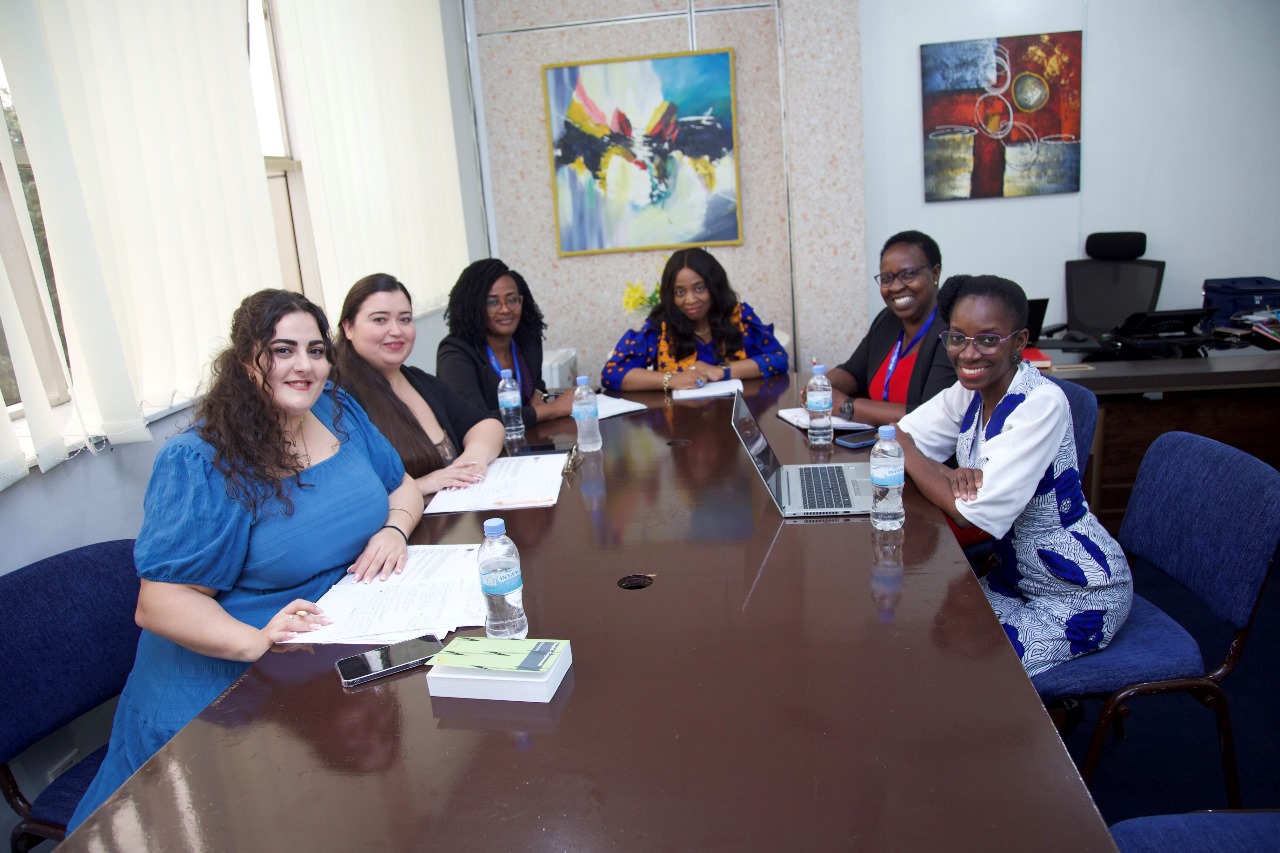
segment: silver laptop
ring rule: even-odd
[[[747,407],[741,392],[736,392],[734,400],[732,426],[782,515],[786,518],[844,516],[870,513],[872,501],[869,463],[809,464],[782,465],[771,448],[757,420]]]

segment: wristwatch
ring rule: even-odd
[[[729,365],[723,365],[723,375],[722,379],[727,380],[731,378],[731,370]]]
[[[854,412],[854,399],[850,397],[843,403],[839,409],[839,416],[847,420],[851,420]]]

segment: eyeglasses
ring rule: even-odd
[[[495,297],[487,297],[485,303],[487,309],[491,311],[496,310],[503,305],[509,308],[514,308],[518,307],[522,304],[523,298],[521,294],[509,294],[505,298]]]
[[[948,331],[942,333],[938,336],[948,351],[958,353],[964,349],[967,342],[972,341],[976,350],[980,353],[986,355],[991,355],[997,352],[1002,344],[1018,334],[1024,330],[1020,329],[1007,336],[1001,337],[993,333],[984,333],[970,337],[955,331]]]
[[[921,272],[929,268],[926,266],[916,266],[902,269],[895,273],[894,272],[884,273],[874,276],[873,279],[882,287],[886,287],[892,284],[896,280],[900,281],[905,284],[915,280]]]

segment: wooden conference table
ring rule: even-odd
[[[507,512],[508,531],[521,550],[531,636],[572,640],[574,665],[550,705],[431,699],[422,669],[344,692],[332,666],[351,646],[298,647],[268,654],[148,763],[62,846],[63,851],[204,850],[663,850],[790,849],[1098,851],[1114,849],[1104,823],[938,511],[908,484],[903,573],[875,558],[877,536],[866,519],[784,524],[729,426],[729,398],[664,405],[660,393],[634,395],[650,409],[602,422],[605,449],[567,478],[556,507]],[[780,379],[747,382],[748,398],[782,461],[810,461],[803,433],[773,416],[777,407],[795,405],[796,387]],[[478,542],[484,513],[426,517],[413,539],[420,542]],[[622,589],[617,581],[634,573],[654,576],[647,589]],[[834,450],[835,460],[864,460],[868,451]],[[569,434],[567,420],[539,435]]]

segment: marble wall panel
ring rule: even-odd
[[[476,30],[480,35],[505,31],[622,19],[654,13],[685,13],[688,8],[688,0],[476,0],[474,5]]]

